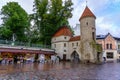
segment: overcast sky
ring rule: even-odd
[[[96,16],[97,17],[96,20],[96,29],[97,34],[102,34],[104,35],[108,33],[108,32],[112,34],[113,36],[120,37],[120,0],[88,0],[87,3],[87,5],[90,9]],[[77,25],[75,24],[79,24],[79,19],[86,6],[86,0],[72,0],[73,4],[74,3],[73,7],[74,9],[72,13],[73,13],[73,17],[69,20],[71,26],[74,27]],[[21,6],[21,7],[25,9],[28,14],[33,13],[32,11],[33,7],[33,1],[35,0],[0,0],[0,10],[4,4],[5,5],[8,2],[13,1],[18,2]],[[1,25],[1,21],[0,19],[0,23]],[[77,32],[78,34],[80,33],[78,32]]]

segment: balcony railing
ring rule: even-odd
[[[36,44],[29,43],[25,42],[20,42],[16,41],[12,42],[14,41],[3,40],[0,40],[0,45],[1,45],[5,46],[3,45],[7,46],[5,45],[12,46],[21,46],[28,47],[41,48],[46,48],[51,49],[51,46],[49,45]]]

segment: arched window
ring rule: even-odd
[[[109,49],[109,44],[106,44],[106,49]]]
[[[112,49],[112,44],[110,44],[110,49]]]

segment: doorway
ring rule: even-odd
[[[63,61],[66,61],[66,54],[63,54]]]
[[[100,52],[97,52],[97,60],[99,63],[100,59]]]
[[[71,61],[74,62],[78,62],[76,63],[80,62],[79,55],[76,51],[72,51],[74,52],[71,54]]]

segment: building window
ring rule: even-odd
[[[106,48],[109,49],[109,44],[106,44]]]
[[[106,44],[106,49],[112,49],[112,44]]]
[[[74,47],[74,43],[72,43],[72,47]]]
[[[107,54],[107,58],[111,58],[109,59],[113,58],[113,52],[108,52]]]
[[[110,49],[112,49],[112,44],[110,44]]]
[[[118,45],[118,49],[120,49],[120,45]]]
[[[63,38],[66,39],[66,37]]]
[[[63,51],[66,52],[66,50]]]
[[[78,46],[78,42],[77,41],[76,46]]]
[[[54,48],[56,48],[56,44],[54,44]]]
[[[88,22],[86,22],[86,25],[88,25]]]
[[[94,41],[95,39],[95,34],[96,33],[92,32],[92,37]]]
[[[64,43],[64,47],[66,47],[66,43]]]

